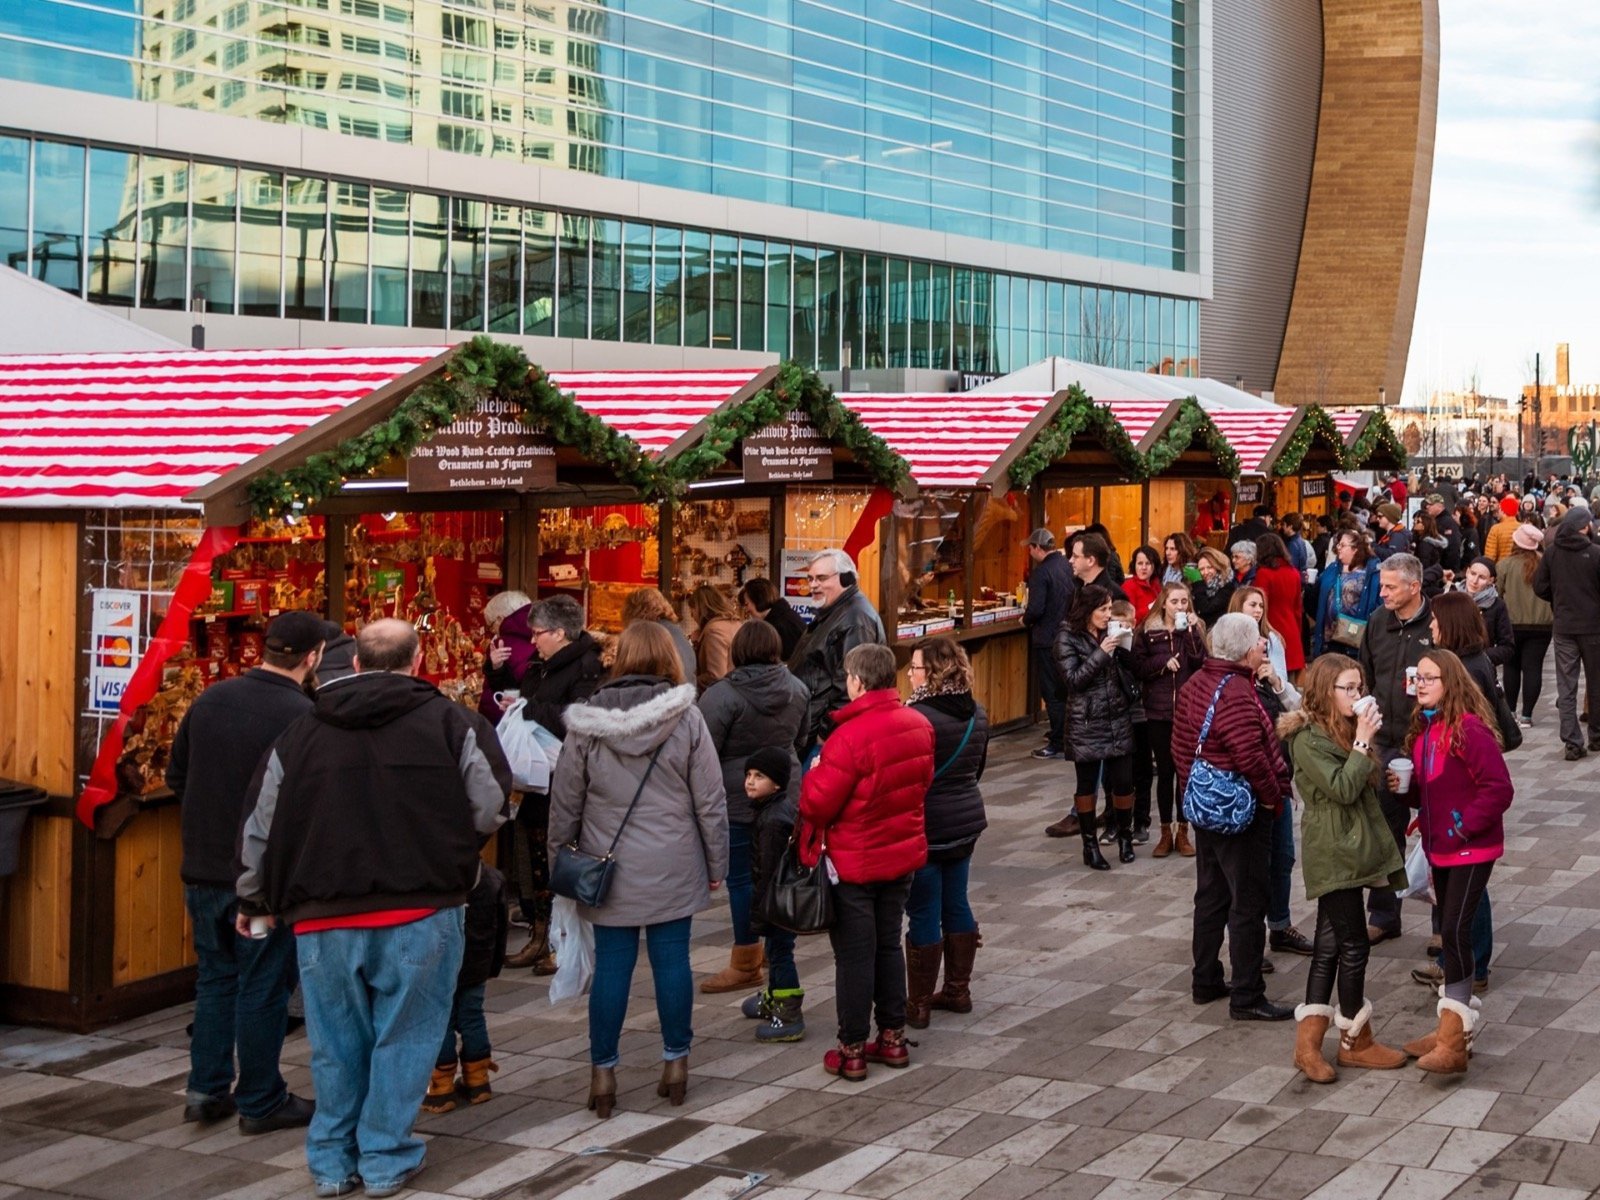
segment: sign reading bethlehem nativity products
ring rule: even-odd
[[[832,481],[834,464],[831,444],[817,430],[806,413],[796,410],[788,413],[784,422],[768,426],[743,439],[743,476],[748,483]]]
[[[491,398],[482,402],[476,411],[439,430],[430,441],[415,448],[407,459],[407,485],[413,492],[440,492],[481,490],[532,491],[556,485],[556,449],[550,439],[520,420],[520,409],[513,401]]]

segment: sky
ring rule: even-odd
[[[1476,372],[1481,393],[1510,398],[1532,379],[1532,354],[1543,351],[1545,382],[1552,381],[1555,345],[1571,343],[1572,383],[1600,383],[1600,75],[1594,63],[1600,48],[1600,4],[1593,0],[1441,0],[1441,69],[1436,151],[1420,289],[1404,393],[1407,403],[1420,403],[1431,390],[1463,388]]]

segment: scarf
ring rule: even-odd
[[[1471,596],[1475,603],[1480,609],[1489,610],[1499,598],[1499,594],[1495,584],[1490,584],[1481,591]]]
[[[937,692],[926,685],[913,689],[907,704],[925,703],[935,709],[960,720],[966,720],[972,717],[976,710],[976,703],[970,691],[956,685],[953,680],[947,680]]]

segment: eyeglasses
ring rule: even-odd
[[[1366,690],[1363,685],[1359,684],[1338,684],[1334,685],[1334,690],[1348,694],[1358,696],[1364,694]]]
[[[535,638],[556,632],[552,629],[530,628],[530,636]]]
[[[1419,672],[1416,676],[1417,683],[1422,684],[1433,684],[1442,682],[1442,676],[1438,674],[1427,675]]]
[[[908,672],[915,673],[926,673],[927,669],[925,665],[919,664],[914,662],[907,665]]]
[[[812,583],[821,583],[836,577],[838,573],[819,574],[811,574],[805,577]]]

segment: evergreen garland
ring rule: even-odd
[[[1344,451],[1344,467],[1351,470],[1359,469],[1382,447],[1388,449],[1401,470],[1407,466],[1408,456],[1402,442],[1381,410],[1372,414],[1359,435]]]
[[[1196,396],[1183,397],[1179,410],[1163,435],[1147,456],[1147,478],[1163,475],[1198,438],[1210,452],[1225,478],[1238,479],[1242,468],[1237,452],[1205,411]]]
[[[1147,468],[1146,461],[1109,409],[1096,403],[1078,383],[1067,387],[1067,396],[1053,419],[1008,469],[1013,488],[1026,489],[1045,470],[1070,452],[1074,438],[1080,433],[1089,432],[1098,436],[1122,470],[1135,480],[1144,479]]]
[[[848,449],[855,460],[877,483],[903,494],[912,477],[908,463],[862,423],[857,415],[840,402],[815,373],[790,360],[781,363],[774,381],[744,402],[707,418],[703,434],[698,443],[663,466],[678,493],[688,484],[711,475],[733,454],[739,442],[766,427],[784,421],[791,410],[804,411],[822,436]]]
[[[1289,476],[1297,474],[1306,456],[1319,435],[1332,447],[1336,464],[1347,465],[1347,458],[1342,437],[1329,414],[1318,405],[1305,406],[1305,414],[1291,436],[1288,444],[1273,465],[1272,474],[1279,476]]]
[[[520,349],[481,335],[458,348],[443,370],[424,381],[385,419],[282,472],[266,471],[249,481],[248,492],[252,513],[261,519],[295,515],[338,493],[347,480],[369,476],[392,456],[404,457],[448,424],[476,410],[481,401],[493,397],[515,403],[526,422],[595,463],[612,469],[620,481],[636,488],[646,500],[660,497],[667,492],[667,482],[642,447],[589,414],[553,385],[540,367],[530,364]]]

